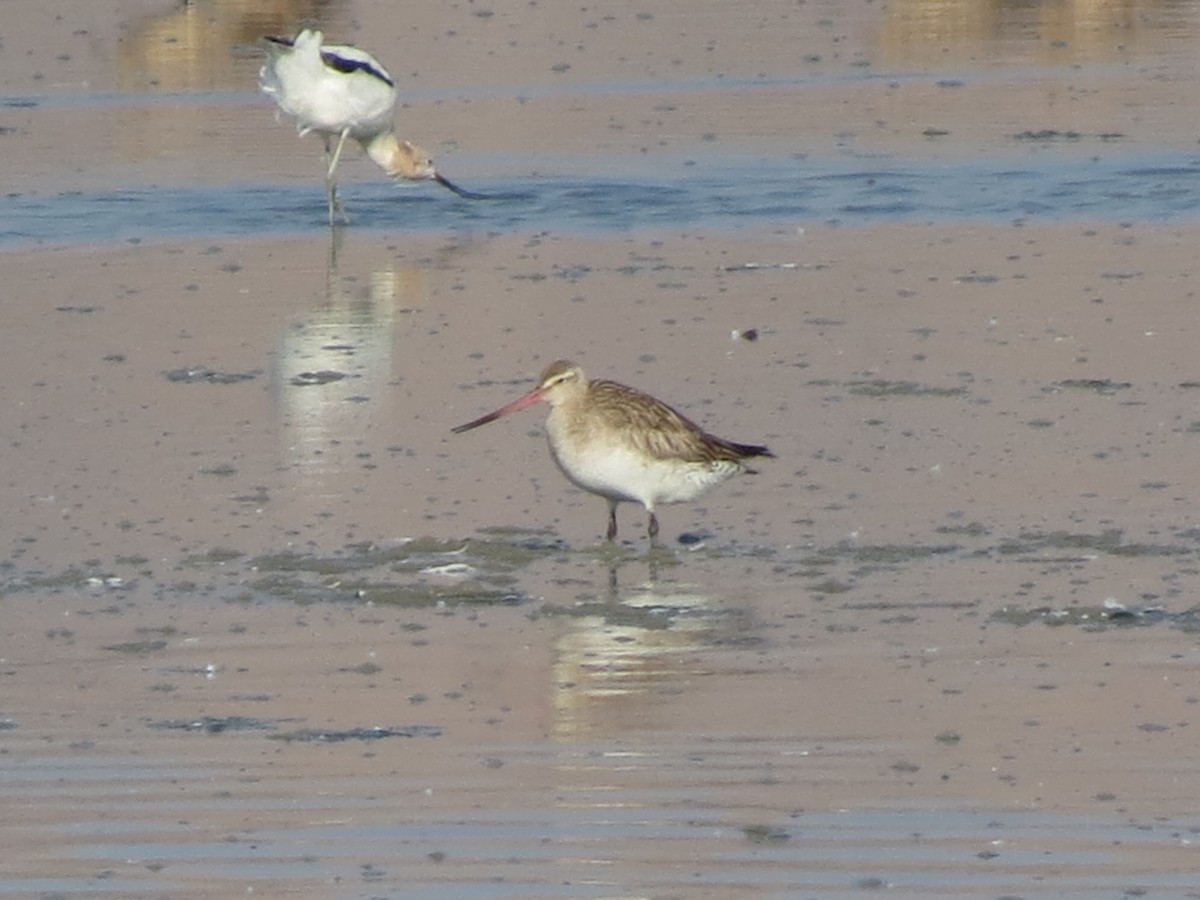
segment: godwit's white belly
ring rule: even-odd
[[[641,503],[647,510],[653,510],[658,504],[689,501],[740,471],[742,466],[734,461],[694,462],[675,458],[659,459],[625,446],[591,442],[572,444],[552,439],[550,443],[553,456],[565,476],[580,488],[613,500]]]

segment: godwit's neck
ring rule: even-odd
[[[587,383],[571,383],[562,387],[550,403],[572,410],[586,408],[589,404],[589,392]]]

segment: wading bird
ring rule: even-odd
[[[395,82],[383,66],[368,53],[350,46],[324,45],[322,32],[306,29],[294,38],[271,36],[265,38],[269,56],[260,71],[260,87],[287,114],[295,118],[301,136],[314,131],[323,136],[326,156],[326,185],[330,226],[343,211],[336,190],[336,170],[348,137],[357,141],[373,161],[390,175],[413,180],[432,180],[468,199],[483,199],[487,196],[462,189],[438,173],[426,151],[407,141],[398,141],[393,130],[393,111],[396,100]]]
[[[660,530],[655,511],[658,504],[689,501],[739,472],[753,472],[743,462],[749,458],[775,456],[766,446],[735,443],[707,433],[687,418],[654,397],[612,381],[589,381],[579,366],[562,359],[545,368],[535,389],[493,412],[453,429],[454,434],[465,432],[544,400],[551,406],[546,426],[551,452],[560,470],[574,485],[606,499],[609,508],[607,541],[617,536],[616,508],[621,501],[642,503],[648,514],[648,533],[652,543]]]

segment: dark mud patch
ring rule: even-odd
[[[792,576],[812,579],[809,589],[816,593],[830,595],[846,593],[853,590],[856,581],[869,575],[897,570],[924,562],[943,558],[952,559],[970,551],[961,544],[861,544],[851,541],[844,541],[837,544],[808,550],[797,561],[779,559],[778,572],[789,572]],[[831,574],[830,570],[843,569],[844,574]]]
[[[185,556],[182,561],[182,565],[187,567],[220,566],[245,556],[244,552],[225,548],[215,547],[201,553]]]
[[[164,377],[169,381],[174,383],[193,384],[197,383],[223,385],[235,384],[254,380],[263,374],[261,370],[256,370],[245,372],[227,372],[215,370],[207,367],[186,367],[169,370],[164,373]]]
[[[255,732],[272,731],[279,727],[277,722],[252,717],[234,716],[219,717],[203,716],[195,719],[176,719],[149,721],[147,727],[156,730],[179,731],[193,733],[216,734],[231,732]]]
[[[308,371],[299,373],[291,379],[290,384],[297,387],[318,386],[337,382],[352,377],[357,377],[340,371],[327,369],[316,371]]]
[[[209,735],[239,732],[269,732],[268,739],[291,743],[340,743],[352,741],[372,741],[396,738],[440,737],[444,731],[441,727],[429,725],[361,726],[344,729],[322,729],[302,728],[285,731],[278,730],[285,724],[293,724],[295,720],[274,720],[240,716],[203,716],[193,719],[172,719],[149,721],[145,724],[151,729]]]
[[[103,650],[126,655],[142,655],[161,651],[167,647],[167,641],[163,639],[145,639],[118,643],[102,647]]]
[[[746,839],[750,844],[767,846],[783,844],[791,839],[791,833],[785,829],[765,824],[751,824],[743,827],[742,831]]]
[[[1012,535],[997,535],[978,521],[937,527],[936,534],[954,539],[945,543],[861,544],[850,540],[806,550],[799,555],[768,554],[772,576],[801,584],[806,595],[830,608],[905,612],[939,609],[973,611],[985,616],[995,610],[990,622],[1021,625],[1034,621],[1107,627],[1164,623],[1191,631],[1196,625],[1196,614],[1190,610],[1168,614],[1163,607],[1166,599],[1185,597],[1179,579],[1200,570],[1199,550],[1194,529],[1176,531],[1162,540],[1130,540],[1121,529],[1085,532],[1027,529]],[[1155,571],[1163,586],[1161,593],[1143,593],[1128,603],[1107,596],[1122,590],[1111,579],[1132,564]],[[940,577],[964,568],[988,574],[991,587],[981,593],[946,593],[935,588]],[[1071,599],[1075,593],[1096,595],[1095,601]],[[1007,580],[1011,586],[1006,590],[997,587]]]
[[[933,610],[959,611],[996,624],[1024,625],[1036,621],[1094,627],[1163,624],[1192,631],[1199,628],[1193,611],[1168,614],[1160,609],[1170,598],[1184,599],[1181,577],[1200,569],[1200,531],[1184,529],[1142,540],[1129,539],[1122,530],[1082,531],[1025,529],[1005,535],[956,511],[950,523],[930,530],[931,541],[867,543],[849,539],[822,546],[738,545],[706,541],[684,546],[647,546],[643,541],[570,547],[550,531],[493,528],[461,540],[419,538],[386,544],[356,543],[328,553],[287,550],[253,554],[228,546],[186,555],[174,563],[133,556],[66,564],[58,571],[22,571],[12,562],[0,570],[0,595],[80,595],[101,603],[80,608],[79,614],[120,614],[139,600],[214,597],[240,604],[286,601],[307,606],[323,604],[388,606],[409,609],[527,606],[537,615],[597,619],[611,626],[662,630],[702,615],[717,640],[713,610],[684,591],[618,587],[620,572],[647,570],[650,586],[677,581],[667,570],[694,572],[684,579],[703,583],[708,574],[744,567],[740,590],[787,589],[827,610],[894,612],[897,626]],[[167,631],[142,628],[103,649],[114,654],[149,656],[168,648],[175,636]],[[1163,590],[1126,599],[1111,582],[1115,573],[1135,564],[1155,572]],[[977,591],[968,587],[977,571],[986,574],[989,587]],[[973,574],[965,583],[954,574],[966,568]],[[69,633],[46,635],[69,640]]]
[[[944,545],[890,545],[852,545],[847,548],[847,556],[868,571],[878,567],[890,567],[929,558],[954,554],[961,549],[958,544]]]
[[[452,604],[493,605],[516,605],[532,599],[517,587],[516,573],[534,561],[562,551],[558,543],[546,543],[541,535],[515,534],[504,540],[472,540],[448,542],[424,538],[389,546],[366,544],[351,545],[335,555],[321,555],[284,552],[250,557],[245,564],[252,574],[248,586],[254,595],[306,603],[360,601],[389,606],[418,607]]]
[[[669,629],[681,620],[689,617],[710,624],[718,617],[730,618],[738,616],[738,611],[726,610],[718,614],[709,608],[689,606],[671,602],[668,597],[648,603],[639,603],[635,598],[619,599],[615,598],[608,601],[594,601],[582,600],[573,604],[544,604],[539,610],[538,617],[595,618],[609,626],[638,628],[650,631]]]
[[[10,576],[0,587],[0,596],[10,592],[54,592],[99,589],[110,591],[131,591],[137,582],[117,573],[116,568],[108,568],[96,559],[77,564],[70,564],[57,571],[35,571],[21,574],[10,571]]]
[[[1103,143],[1111,143],[1124,140],[1126,135],[1120,132],[1083,133],[1072,130],[1042,129],[1038,130],[1028,130],[1016,133],[1011,136],[1014,141],[1032,143],[1077,143],[1083,141],[1097,141]]]
[[[48,595],[81,594],[93,598],[108,596],[122,601],[93,611],[119,611],[147,595],[161,599],[196,596],[219,596],[236,603],[286,600],[303,604],[334,603],[365,603],[413,608],[458,605],[520,605],[534,599],[521,584],[522,574],[533,564],[549,561],[600,561],[616,568],[633,561],[649,561],[656,569],[680,564],[672,549],[602,545],[573,549],[549,531],[490,528],[473,537],[449,541],[423,537],[386,544],[355,543],[329,553],[305,552],[290,549],[254,554],[225,545],[186,554],[176,561],[130,556],[65,564],[58,570],[42,568],[23,570],[11,562],[0,569],[0,596],[21,594]],[[161,649],[141,634],[137,641],[113,650],[131,653]],[[741,550],[703,545],[692,550],[703,555],[743,555]]]
[[[1089,392],[1105,395],[1113,395],[1121,391],[1132,389],[1132,382],[1116,382],[1110,379],[1066,379],[1054,382],[1044,389],[1048,394],[1066,390]]]
[[[846,381],[842,384],[851,395],[881,399],[897,397],[926,397],[946,398],[966,396],[968,392],[966,388],[930,385],[919,382],[904,380],[866,379]]]
[[[439,726],[419,725],[409,726],[386,726],[362,727],[338,730],[300,729],[288,732],[270,735],[270,739],[291,743],[341,743],[351,741],[373,741],[394,738],[436,738],[442,735],[443,731]]]
[[[1051,627],[1072,627],[1090,631],[1099,631],[1117,628],[1144,627],[1162,624],[1190,633],[1200,632],[1200,606],[1173,613],[1160,606],[1132,607],[1111,603],[1091,606],[1074,606],[1058,608],[1043,606],[1023,607],[1015,606],[1002,608],[991,615],[990,621],[1022,627],[1032,624],[1040,624]]]
[[[1125,542],[1121,529],[1111,529],[1098,533],[1079,533],[1063,531],[1022,531],[1016,537],[1004,540],[996,547],[997,553],[1035,558],[1039,562],[1047,562],[1055,559],[1046,555],[1047,550],[1072,551],[1069,555],[1059,558],[1071,561],[1079,559],[1079,553],[1103,554],[1126,557],[1170,557],[1194,555],[1197,551],[1197,547],[1180,544],[1156,544],[1137,542]]]

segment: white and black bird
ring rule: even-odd
[[[397,94],[393,76],[370,54],[353,46],[324,44],[321,31],[305,29],[294,38],[271,36],[265,38],[269,56],[260,71],[260,88],[274,100],[281,110],[295,119],[301,136],[313,131],[323,136],[326,154],[326,184],[330,225],[342,211],[336,188],[336,169],[348,137],[358,141],[370,158],[390,175],[413,180],[433,180],[463,197],[482,200],[488,197],[460,188],[437,172],[427,152],[410,142],[396,140],[392,116]]]

